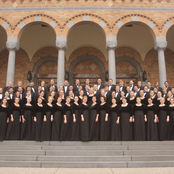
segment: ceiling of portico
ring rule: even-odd
[[[141,26],[137,25],[130,25],[128,26],[122,27],[119,32],[117,37],[118,47],[124,47],[124,46],[133,48],[134,49],[141,55],[142,60],[144,60],[146,55],[149,51],[150,50],[154,47],[154,43],[153,38],[151,34],[148,29],[145,28]]]

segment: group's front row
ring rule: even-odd
[[[174,98],[170,99],[170,105],[165,105],[165,99],[161,97],[159,106],[154,105],[152,98],[148,98],[148,105],[143,104],[140,97],[136,97],[135,103],[123,97],[121,105],[117,105],[116,98],[112,98],[112,104],[110,107],[106,101],[105,95],[100,97],[100,104],[97,103],[97,97],[94,95],[89,105],[88,96],[84,96],[80,105],[78,101],[80,97],[75,96],[72,103],[72,99],[68,96],[62,105],[62,98],[58,96],[56,104],[52,105],[53,100],[52,96],[48,96],[48,103],[44,105],[41,96],[37,100],[37,104],[34,106],[31,105],[31,99],[29,96],[22,108],[19,103],[20,99],[16,97],[14,102],[9,108],[7,99],[4,97],[0,106],[0,141],[7,140],[24,140],[47,141],[129,141],[133,140],[140,141],[148,140],[149,141],[174,139]]]

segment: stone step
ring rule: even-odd
[[[144,156],[140,155],[138,156],[131,156],[131,161],[174,161],[174,155],[142,155]]]
[[[37,161],[37,157],[39,156],[35,155],[0,155],[0,161]]]
[[[128,150],[174,150],[174,145],[131,145],[127,146],[128,148]]]
[[[36,167],[40,167],[38,168],[42,167],[42,162],[38,161],[0,161],[0,167],[34,167],[32,168]]]
[[[174,155],[174,150],[173,150],[167,149],[169,150],[124,150],[123,153],[125,155],[142,155],[140,156],[145,155]]]
[[[42,146],[42,150],[97,150],[95,149],[102,150],[109,150],[107,149],[112,150],[127,150],[128,148],[129,147],[125,145],[111,146],[107,145],[109,146]]]
[[[118,151],[120,150],[104,150],[106,151],[95,149],[97,150],[76,150],[78,151],[74,150],[73,151],[71,150],[46,150],[46,155],[51,156],[56,156],[60,155],[67,156],[73,155],[74,156],[110,156],[119,155],[123,155],[123,151],[122,150]]]
[[[38,156],[37,159],[39,161],[51,161],[62,162],[60,161],[65,162],[78,162],[76,163],[81,162],[90,162],[95,161],[93,162],[103,161],[107,161],[105,162],[109,161],[113,162],[120,161],[131,161],[131,156],[91,156],[93,157],[85,156]]]
[[[42,150],[0,150],[0,155],[45,155],[46,153],[46,151]]]
[[[42,146],[40,145],[0,145],[0,149],[3,150],[42,150]]]

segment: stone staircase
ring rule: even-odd
[[[69,168],[126,168],[149,167],[174,167],[174,141],[158,141],[152,142],[148,141],[140,142],[90,142],[45,142],[23,141],[5,141],[0,143],[0,167],[40,167]]]

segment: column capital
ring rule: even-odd
[[[65,36],[58,36],[60,37],[56,37],[56,46],[58,50],[66,50],[67,48],[67,37]]]
[[[110,50],[108,49],[114,49],[115,50],[117,46],[117,38],[114,36],[107,36],[106,39],[106,49]]]
[[[10,38],[7,38],[6,46],[9,51],[12,50],[18,51],[20,47],[19,45],[19,41],[18,38],[12,37],[8,37]]]
[[[163,50],[164,51],[167,47],[167,42],[165,37],[156,37],[154,43],[154,49],[158,51],[159,50]]]

